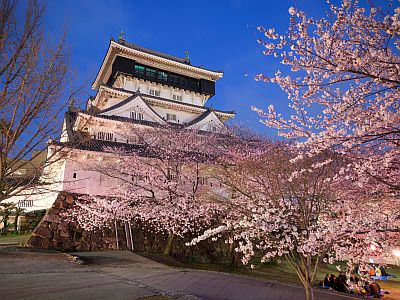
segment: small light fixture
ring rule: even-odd
[[[394,249],[392,252],[395,257],[400,257],[400,249]]]

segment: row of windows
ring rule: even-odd
[[[160,95],[160,91],[155,89],[150,89],[149,92],[150,95],[157,96],[159,97]],[[182,102],[183,100],[183,96],[178,94],[173,94],[173,100]]]
[[[19,200],[17,204],[18,207],[20,208],[33,207],[33,200]]]
[[[167,113],[166,116],[167,121],[177,121],[177,116],[175,114],[171,114]]]
[[[135,112],[131,112],[130,115],[131,118],[135,120],[143,121],[144,120],[144,116],[143,113]]]
[[[114,134],[109,132],[105,132],[99,131],[94,137],[98,139],[98,140],[113,141],[114,141]],[[140,112],[137,112],[133,111],[131,112],[130,113],[130,117],[135,120],[142,121],[144,120],[144,114]],[[166,113],[166,120],[176,122],[177,120],[177,115],[175,114]],[[128,139],[127,142],[128,143],[129,143]]]
[[[114,141],[114,137],[113,133],[105,132],[97,132],[97,139],[101,140],[110,141]],[[144,115],[143,113],[135,112],[130,112],[130,117],[135,120],[142,121],[144,121]],[[176,122],[178,121],[177,116],[176,114],[166,113],[166,121]],[[217,132],[219,131],[219,127],[213,124],[208,124],[207,129],[208,131],[213,132]],[[96,134],[95,137],[96,139]]]
[[[183,96],[181,95],[173,94],[173,100],[178,101],[182,101],[183,100]]]
[[[102,132],[98,132],[97,134],[97,138],[98,140],[113,141],[117,142],[117,140],[116,138],[114,139],[113,133]],[[132,136],[128,138],[130,139],[126,139],[126,143],[129,144],[138,144],[143,142],[143,140],[141,137],[137,136]],[[94,138],[96,138],[96,135],[94,135]],[[118,141],[121,142],[123,141]],[[75,176],[77,175],[73,175]],[[77,177],[73,177],[75,178]],[[125,140],[124,141],[125,143]]]
[[[139,76],[166,82],[176,85],[193,89],[198,90],[200,87],[200,80],[192,78],[181,75],[171,73],[154,69],[150,67],[136,64],[135,66],[134,73]]]
[[[113,133],[103,132],[98,132],[97,135],[97,139],[101,140],[112,141],[113,141]]]
[[[160,91],[159,90],[151,89],[150,88],[149,94],[155,96],[160,96]]]

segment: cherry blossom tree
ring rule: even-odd
[[[51,137],[57,137],[59,129],[57,125],[60,113],[65,108],[67,103],[79,94],[80,88],[76,88],[71,84],[73,77],[69,63],[69,57],[65,40],[65,33],[57,43],[51,43],[45,32],[44,22],[46,9],[42,1],[34,0],[27,1],[5,0],[0,2],[0,202],[8,203],[13,196],[28,197],[33,194],[45,194],[50,188],[47,182],[52,178],[52,174],[46,173],[45,168],[60,161],[61,151],[54,151],[45,164],[47,146],[46,141]]]
[[[357,0],[345,0],[341,1],[328,1],[329,12],[327,17],[318,19],[310,17],[304,12],[292,7],[289,9],[290,17],[290,26],[286,35],[280,35],[273,29],[257,28],[266,36],[258,41],[265,47],[264,54],[281,59],[285,71],[278,71],[272,76],[261,74],[255,79],[278,84],[287,95],[294,113],[288,118],[284,118],[271,104],[266,111],[255,107],[252,108],[262,117],[262,122],[267,126],[278,129],[281,136],[298,141],[296,145],[304,151],[300,154],[316,155],[328,149],[332,149],[352,159],[352,167],[358,174],[357,182],[372,194],[384,192],[396,197],[399,193],[400,184],[400,59],[399,55],[400,45],[400,9],[389,2],[386,7],[377,7],[373,5],[362,7]]]
[[[169,255],[172,249],[174,237],[177,235],[181,236],[189,232],[199,232],[200,228],[208,225],[213,221],[216,214],[216,206],[211,203],[204,205],[206,196],[213,183],[209,179],[208,173],[213,168],[209,165],[224,151],[221,141],[224,137],[213,133],[204,133],[178,128],[167,128],[163,127],[141,130],[133,127],[127,129],[127,139],[138,141],[137,145],[132,145],[132,149],[110,148],[103,149],[115,158],[109,162],[103,161],[89,167],[119,182],[111,193],[113,197],[84,197],[79,201],[72,216],[77,219],[82,227],[90,229],[101,227],[116,220],[127,221],[135,219],[151,225],[155,231],[169,233],[165,254]]]
[[[90,195],[85,195],[78,198],[75,202],[75,206],[63,215],[63,216],[69,220],[73,220],[77,222],[78,226],[85,230],[90,231],[107,227],[110,228],[114,227],[116,242],[116,248],[119,249],[118,234],[118,227],[117,222],[130,222],[134,217],[134,213],[131,201],[114,197],[102,197]]]
[[[398,214],[391,214],[388,219],[380,217],[384,206],[391,207],[392,199],[376,199],[366,198],[366,194],[355,184],[350,174],[338,175],[346,161],[336,154],[325,151],[314,157],[292,160],[297,157],[297,149],[289,145],[267,141],[256,142],[252,140],[250,144],[242,143],[231,148],[230,155],[224,157],[224,162],[215,175],[233,195],[227,199],[218,195],[214,195],[214,200],[225,214],[220,220],[220,225],[207,230],[200,236],[192,240],[191,246],[207,238],[221,238],[230,237],[227,242],[237,244],[236,251],[242,254],[242,262],[246,264],[251,263],[254,268],[253,261],[265,262],[275,257],[283,257],[297,274],[305,289],[307,299],[313,298],[311,285],[321,261],[332,263],[336,261],[348,260],[350,264],[363,262],[376,255],[370,245],[379,245],[380,249],[395,242],[399,236],[391,224]]]

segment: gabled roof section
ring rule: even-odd
[[[198,117],[187,123],[186,122],[186,127],[189,128],[191,128],[191,126],[196,124],[198,123],[210,115],[212,111],[210,110],[209,110],[205,112],[198,116]]]
[[[214,109],[209,107],[196,105],[194,104],[177,101],[170,99],[164,98],[157,96],[145,94],[139,92],[135,92],[127,90],[120,88],[111,87],[103,85],[101,85],[97,94],[96,93],[96,98],[99,93],[104,91],[105,92],[114,94],[120,97],[128,97],[131,95],[140,95],[147,104],[154,105],[168,104],[173,105],[174,109],[190,111],[194,109],[199,113],[205,112],[212,109],[223,122],[234,117],[235,115],[235,111],[225,111]]]
[[[208,110],[208,111],[204,113],[195,119],[190,122],[186,124],[186,128],[188,129],[206,131],[212,131],[210,132],[217,131],[223,134],[227,129],[227,128],[224,124],[217,116],[213,110]]]
[[[100,85],[105,83],[111,74],[111,67],[117,55],[131,59],[142,63],[161,66],[167,70],[172,70],[178,73],[195,78],[202,78],[215,81],[223,76],[223,72],[208,70],[201,67],[192,66],[187,60],[163,53],[142,47],[125,41],[119,40],[118,42],[111,40],[108,49],[98,73],[92,85],[92,89],[98,89]]]
[[[142,98],[139,93],[134,93],[133,95],[122,101],[110,107],[99,112],[96,116],[115,116],[122,115],[123,112],[128,111],[135,111],[140,110],[146,117],[147,121],[148,121],[160,124],[167,124],[165,120],[154,111]]]

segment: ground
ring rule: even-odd
[[[270,281],[285,283],[290,284],[301,285],[300,281],[289,265],[283,260],[257,265],[255,269],[252,269],[248,266],[239,265],[234,271],[229,264],[203,263],[193,261],[181,260],[160,254],[139,253],[142,255],[151,259],[170,266],[180,268],[185,268],[216,271],[220,272],[229,273],[253,277]],[[397,276],[389,280],[378,282],[382,289],[390,291],[390,295],[385,295],[384,299],[389,300],[395,300],[400,299],[400,267],[392,265],[387,267],[387,273]],[[317,272],[314,286],[324,279],[325,275],[333,273],[338,275],[337,265],[340,265],[343,270],[346,266],[345,262],[332,265],[328,264],[321,264]]]
[[[190,262],[161,255],[137,254],[126,251],[80,252],[70,254],[50,251],[41,251],[20,247],[28,239],[30,235],[0,237],[0,299],[138,299],[142,300],[199,299],[278,299],[282,300],[297,299],[304,299],[303,290],[298,284],[298,280],[289,267],[283,262],[257,266],[255,270],[242,266],[233,271],[228,264],[218,264]],[[385,295],[384,299],[389,300],[400,299],[400,268],[394,267],[388,271],[398,277],[392,281],[379,282],[382,287],[390,291],[390,295]],[[316,299],[338,300],[349,299],[359,299],[342,294],[316,289]],[[333,265],[323,265],[318,273],[316,282],[323,278],[325,274],[337,271]]]
[[[9,246],[0,248],[0,291],[1,299],[144,299],[148,300],[185,299],[278,299],[282,300],[297,299],[304,299],[303,289],[299,286],[269,280],[252,278],[247,276],[217,272],[170,267],[127,251],[84,252],[68,254],[54,252],[32,251],[22,248]],[[346,295],[320,290],[315,291],[315,299],[337,300],[354,299]]]

